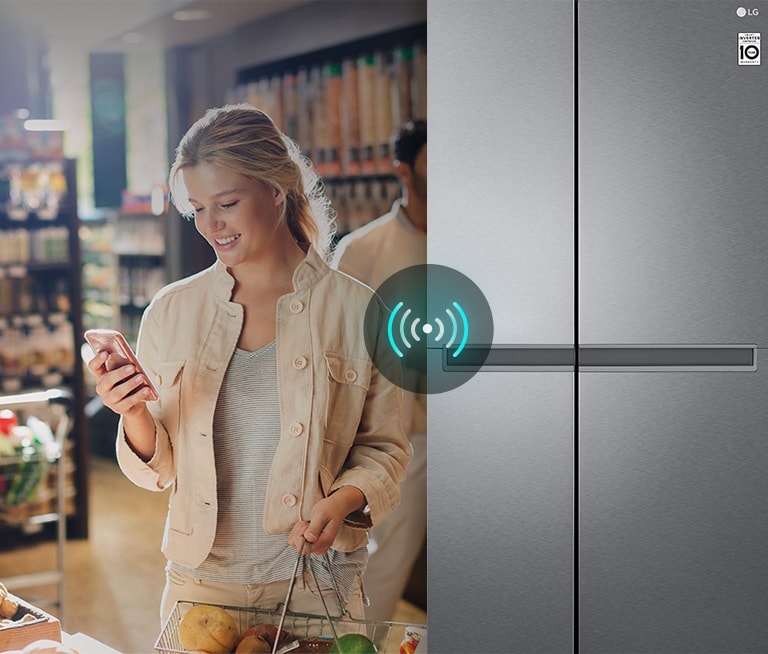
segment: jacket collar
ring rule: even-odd
[[[295,292],[306,290],[317,284],[328,273],[330,269],[328,265],[319,254],[314,247],[308,244],[301,244],[302,249],[305,249],[306,255],[296,268],[293,275],[293,284]]]
[[[299,264],[294,271],[292,280],[295,292],[306,290],[317,284],[328,272],[330,268],[313,246],[306,244],[301,246],[306,252],[306,256]],[[235,284],[235,280],[223,263],[218,258],[212,267],[214,277],[212,286],[214,294],[219,298],[225,301],[230,301]]]

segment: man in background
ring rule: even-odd
[[[404,268],[427,263],[427,127],[425,119],[406,123],[393,137],[394,171],[401,184],[401,197],[394,202],[390,212],[353,231],[341,239],[336,249],[331,265],[376,289],[391,276]],[[401,485],[401,501],[397,509],[380,524],[371,530],[370,557],[364,577],[364,587],[372,605],[366,609],[366,620],[391,620],[397,604],[404,592],[414,564],[422,548],[426,534],[426,435],[427,429],[426,394],[405,392],[403,417],[405,430],[409,435],[413,449],[413,457],[407,469],[407,477]]]

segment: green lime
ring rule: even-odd
[[[369,638],[362,634],[349,633],[339,637],[338,644],[335,641],[330,651],[330,654],[374,654],[378,651],[375,645]],[[338,649],[340,644],[341,650]]]

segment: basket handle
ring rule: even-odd
[[[334,640],[339,651],[341,651],[341,647],[334,623],[331,617],[326,603],[321,590],[319,582],[312,564],[311,551],[311,544],[306,539],[302,539],[302,544],[298,551],[298,555],[290,581],[285,601],[282,609],[277,631],[278,636],[283,627],[290,600],[292,595],[299,566],[306,545],[307,550],[306,561],[315,583],[324,611],[332,632]],[[340,614],[337,618],[341,617],[345,614],[349,615],[345,607],[334,576],[330,562],[330,558],[327,552],[323,555],[330,575],[333,589],[339,602]],[[276,654],[278,639],[276,636],[272,649],[272,654]]]

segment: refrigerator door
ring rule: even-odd
[[[612,0],[580,0],[578,7],[578,330],[580,345],[615,346],[615,365],[578,373],[578,650],[585,654],[631,652],[655,654],[765,652],[768,641],[768,569],[767,560],[768,449],[766,443],[768,377],[760,365],[768,338],[768,258],[768,176],[766,172],[768,84],[764,64],[754,64],[755,50],[742,47],[766,28],[765,11],[718,0]],[[669,365],[655,357],[649,370],[633,368],[621,346],[669,348]],[[729,354],[756,352],[754,361],[730,358],[721,366],[718,357],[726,345],[744,345]],[[702,346],[688,358],[677,356],[693,344]]]
[[[768,60],[758,65],[739,65],[739,35],[761,33],[768,39],[768,6],[762,1],[741,18],[738,4],[715,0],[579,0],[578,9],[579,340],[583,344],[768,343],[768,129]]]
[[[429,43],[429,263],[450,266],[471,278],[485,294],[493,313],[495,344],[552,344],[573,348],[573,305],[573,6],[571,1],[443,0],[428,3]],[[428,606],[430,651],[451,654],[510,652],[559,654],[573,651],[573,372],[480,372],[458,389],[428,396],[429,468]]]
[[[579,642],[579,652],[586,654],[612,654],[628,652],[639,654],[764,653],[768,644],[768,473],[768,401],[768,372],[693,372],[581,373],[579,384]],[[768,352],[760,350],[757,358],[768,359]]]

